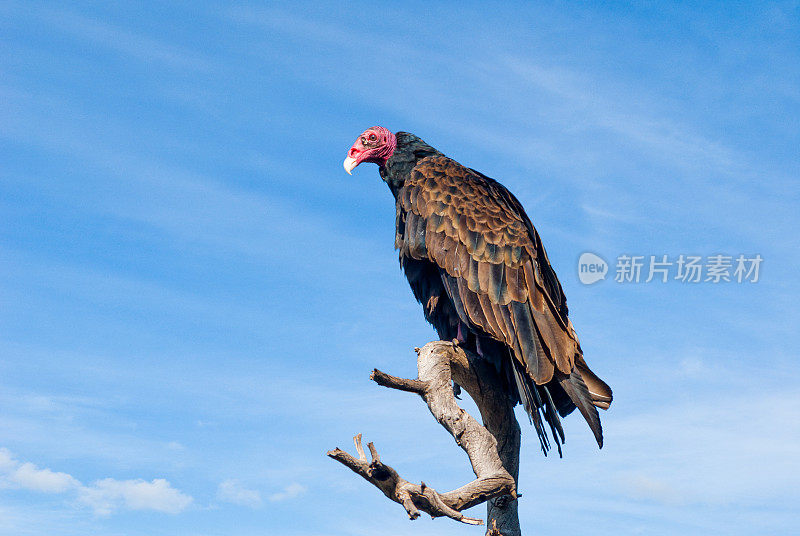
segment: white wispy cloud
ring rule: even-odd
[[[102,20],[83,16],[66,11],[42,10],[35,14],[39,20],[75,37],[106,48],[122,56],[151,64],[155,62],[174,68],[204,71],[210,70],[213,65],[211,61],[194,50],[187,49],[159,38],[132,31],[130,29],[112,25]]]
[[[227,479],[219,484],[217,494],[217,498],[222,501],[249,507],[254,508],[261,506],[262,500],[260,493],[257,490],[249,489],[236,479]]]
[[[62,472],[54,472],[47,468],[41,469],[31,463],[27,462],[22,464],[13,471],[9,476],[9,480],[14,483],[25,489],[49,493],[61,493],[80,485],[78,481],[70,475]]]
[[[114,130],[102,117],[80,118],[86,113],[57,98],[51,101],[40,95],[33,97],[0,87],[0,97],[14,102],[13,111],[0,110],[0,137],[33,144],[45,150],[79,159],[100,174],[104,182],[111,173],[117,178],[116,188],[127,192],[123,199],[107,197],[93,201],[98,213],[154,226],[182,240],[210,245],[219,250],[255,258],[292,262],[305,269],[317,271],[316,278],[326,274],[326,266],[308,262],[304,252],[311,249],[325,251],[344,241],[361,263],[369,263],[369,242],[351,232],[331,229],[327,218],[297,202],[227,185],[217,177],[198,174],[125,149],[121,150],[119,143],[109,143],[103,138],[117,136],[99,125],[105,123],[110,130]],[[274,246],[285,238],[286,221],[293,221],[292,231],[302,238],[305,248],[281,249]],[[50,118],[50,123],[60,134],[53,136],[29,125],[41,124],[45,115]],[[350,266],[353,260],[341,261],[333,255],[328,262]],[[83,203],[88,195],[95,195],[86,190],[80,194]],[[83,186],[90,189],[88,176]]]
[[[298,483],[292,483],[288,485],[281,491],[270,495],[268,499],[272,502],[284,501],[296,498],[305,493],[306,489],[304,486]]]
[[[333,89],[358,92],[360,98],[406,115],[413,109],[414,124],[435,128],[450,127],[449,131],[481,146],[508,153],[510,158],[561,165],[581,157],[584,164],[597,166],[584,143],[577,152],[549,139],[561,131],[576,139],[600,129],[627,141],[633,149],[649,158],[669,161],[671,165],[698,168],[742,168],[742,163],[730,147],[697,131],[697,125],[677,122],[671,110],[656,106],[659,100],[656,92],[635,86],[621,88],[598,75],[555,64],[549,58],[500,53],[493,48],[475,55],[470,69],[456,73],[464,82],[456,95],[450,87],[434,84],[435,75],[459,63],[460,49],[445,47],[435,52],[416,48],[407,40],[389,38],[373,44],[376,56],[402,59],[422,55],[429,61],[413,70],[404,69],[401,61],[392,70],[386,70],[383,62],[366,62],[358,73],[336,73],[327,78],[324,73],[314,73],[314,83],[324,82]],[[360,43],[369,39],[350,28],[343,28],[304,16],[299,18],[279,10],[236,8],[229,12],[230,19],[238,23],[259,25],[294,39],[314,40],[334,49],[341,54],[360,54]],[[470,87],[479,88],[483,95],[501,96],[513,106],[498,107],[489,114],[482,114],[484,103],[465,97]],[[352,82],[368,76],[390,81],[379,93],[373,87]],[[525,132],[536,132],[532,126],[543,120],[551,122],[554,128],[547,131],[547,138]],[[403,97],[409,86],[423,97],[411,108]],[[298,70],[297,76],[309,77],[308,73]],[[423,115],[418,107],[426,107]]]
[[[129,480],[118,480],[111,478],[95,481],[91,486],[80,488],[78,501],[92,509],[96,515],[109,515],[118,509],[141,510],[152,510],[166,513],[175,514],[182,512],[192,503],[193,498],[172,487],[166,479],[154,479],[148,482],[141,479]]]
[[[96,516],[107,516],[120,509],[137,510],[150,510],[174,514],[184,511],[193,501],[192,497],[176,489],[166,479],[154,479],[149,482],[142,479],[119,480],[112,478],[98,480],[86,486],[73,476],[63,472],[55,472],[48,468],[40,468],[31,462],[22,462],[14,458],[8,449],[0,448],[0,487],[12,488],[44,493],[59,494],[71,493],[77,495],[76,504],[91,509]]]
[[[6,486],[47,493],[60,493],[80,487],[80,482],[70,475],[62,472],[55,472],[46,468],[42,469],[29,462],[22,463],[15,459],[7,449],[3,448],[0,452],[0,472],[4,473],[0,479]]]

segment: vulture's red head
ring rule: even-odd
[[[389,130],[383,127],[377,126],[368,129],[362,133],[349,150],[343,165],[347,173],[351,174],[353,169],[363,162],[371,162],[383,166],[390,157],[396,148],[397,142],[396,136]]]

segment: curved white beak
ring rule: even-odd
[[[358,165],[356,159],[351,157],[348,157],[344,160],[343,165],[345,170],[348,174],[352,175],[352,170]]]

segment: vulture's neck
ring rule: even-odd
[[[387,183],[395,198],[419,160],[429,156],[442,154],[414,135],[406,132],[400,132],[396,133],[397,141],[397,146],[385,165],[380,167],[380,174],[383,180]]]

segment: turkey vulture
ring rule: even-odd
[[[562,286],[549,262],[539,236],[519,201],[502,184],[449,158],[414,135],[375,126],[363,132],[349,150],[343,166],[348,173],[364,161],[378,164],[381,178],[387,183],[396,201],[396,225],[395,248],[399,250],[400,263],[417,301],[422,304],[426,320],[433,325],[442,341],[457,338],[464,346],[494,364],[514,402],[521,402],[537,432],[545,456],[550,446],[546,424],[560,455],[564,434],[560,419],[578,407],[602,449],[603,437],[597,408],[607,409],[612,401],[612,389],[588,368],[570,319]]]

